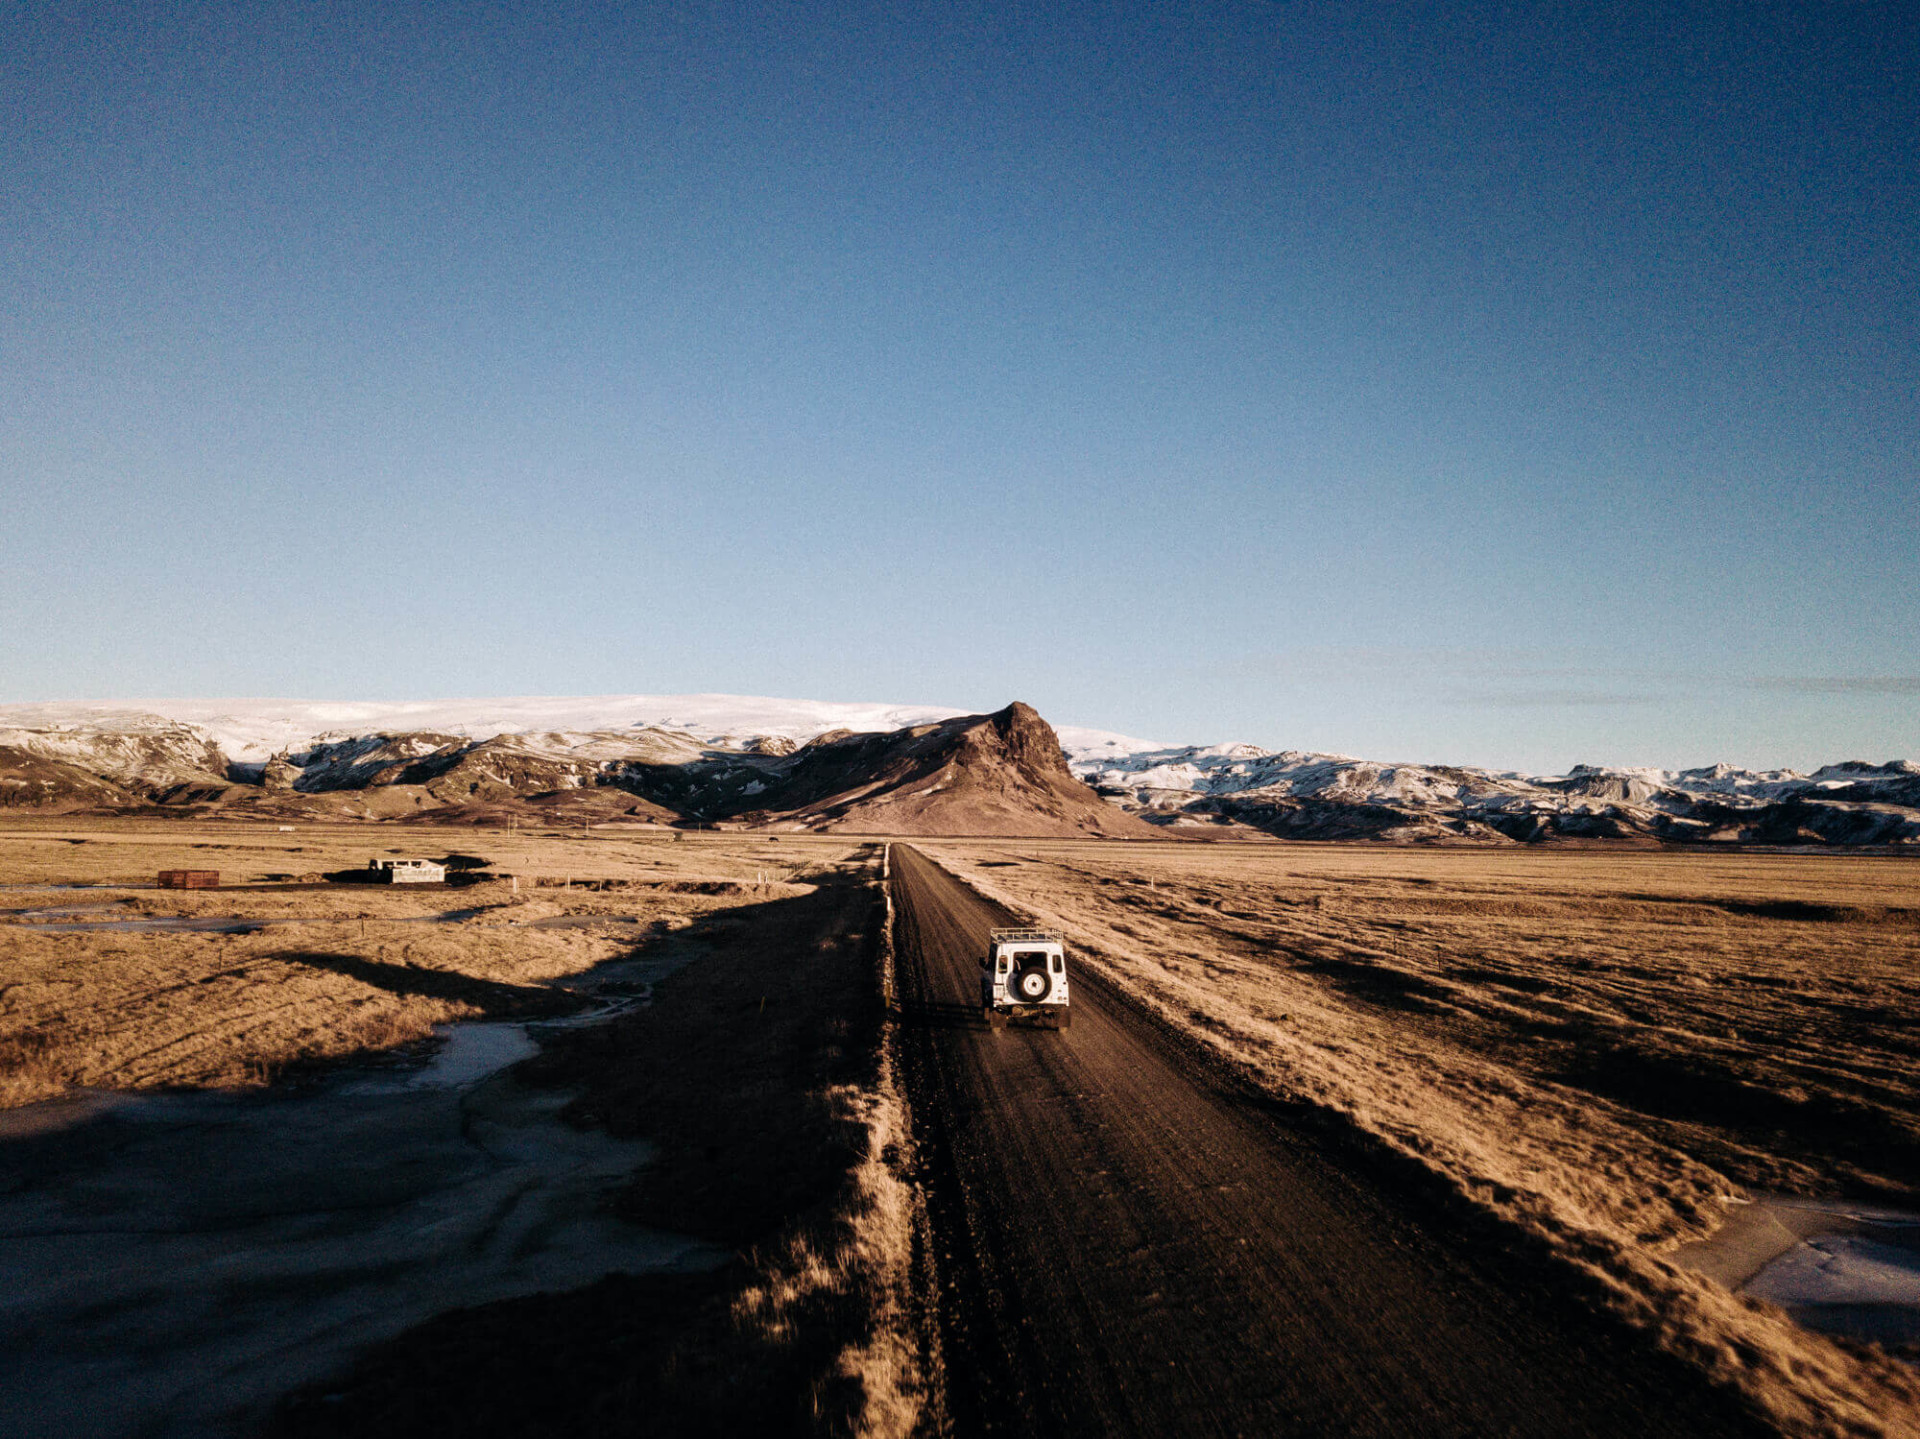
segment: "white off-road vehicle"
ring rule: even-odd
[[[1062,935],[1038,929],[992,929],[985,956],[981,961],[981,1003],[990,1028],[1003,1028],[1010,1019],[1029,1020],[1044,1028],[1067,1029],[1072,1021]]]

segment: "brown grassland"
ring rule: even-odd
[[[1688,1252],[1756,1194],[1840,1196],[1920,1207],[1920,865],[1907,858],[1590,849],[1476,851],[1295,844],[1133,845],[935,842],[922,847],[987,895],[1071,934],[1085,963],[1282,1099],[1340,1123],[1443,1188],[1453,1200],[1550,1253],[1579,1287],[1750,1394],[1788,1432],[1920,1433],[1920,1382],[1881,1352],[1810,1336],[1770,1307],[1737,1298],[1685,1268]]]
[[[915,1351],[901,1314],[913,1207],[900,1175],[904,1127],[880,990],[888,959],[880,845],[849,837],[669,835],[656,829],[518,831],[134,820],[14,822],[0,838],[0,1108],[87,1088],[243,1087],[292,1082],[339,1063],[412,1062],[446,1021],[564,1013],[584,1003],[568,986],[600,964],[631,955],[688,958],[639,1011],[548,1040],[523,1077],[574,1091],[573,1120],[652,1139],[659,1150],[616,1201],[634,1219],[731,1244],[739,1258],[715,1277],[631,1278],[442,1316],[283,1407],[274,1424],[286,1435],[411,1433],[430,1422],[472,1433],[582,1433],[643,1413],[676,1432],[908,1432],[917,1414]],[[1819,1338],[1690,1270],[1689,1251],[1757,1195],[1844,1196],[1920,1208],[1920,862],[1897,858],[1604,849],[1449,850],[1303,844],[1057,841],[913,841],[986,895],[1068,933],[1080,962],[1306,1117],[1341,1127],[1564,1281],[1752,1397],[1785,1433],[1920,1433],[1920,1381],[1881,1351]],[[486,859],[494,877],[456,889],[313,884],[301,877],[451,849]],[[72,920],[181,916],[259,921],[254,933],[56,932],[24,912],[106,905]],[[165,868],[219,868],[224,887],[191,893],[140,887]]]
[[[907,1271],[911,1209],[898,1171],[902,1114],[893,1086],[880,971],[887,962],[880,846],[856,842],[630,831],[447,831],[346,824],[302,827],[146,821],[18,824],[0,834],[0,1107],[30,1103],[76,1089],[243,1088],[298,1081],[330,1067],[418,1061],[436,1024],[465,1019],[562,1015],[587,1003],[568,986],[598,965],[627,956],[688,961],[652,987],[649,1004],[596,1027],[549,1032],[520,1079],[575,1091],[570,1119],[653,1141],[657,1154],[613,1200],[632,1219],[732,1245],[738,1258],[715,1275],[614,1276],[590,1288],[446,1313],[285,1403],[270,1428],[284,1435],[415,1433],[449,1426],[467,1434],[558,1434],[670,1418],[673,1432],[906,1432],[918,1409],[898,1295]],[[495,878],[456,888],[302,883],[301,876],[360,868],[375,855],[437,856],[451,849],[488,860]],[[250,934],[50,930],[29,911],[107,905],[66,919],[239,918],[266,924]],[[201,892],[136,888],[167,868],[219,868],[223,888]]]
[[[289,836],[268,825],[133,823],[82,828],[47,824],[0,830],[0,1106],[30,1102],[76,1087],[257,1086],[319,1062],[377,1055],[429,1037],[433,1025],[461,1019],[561,1013],[572,1007],[563,981],[630,950],[641,931],[655,938],[785,892],[851,847],[628,838],[624,835],[394,831],[355,825],[304,826]],[[460,888],[299,884],[296,876],[362,868],[370,857],[444,853],[451,848],[489,860],[505,878]],[[252,934],[63,932],[27,921],[33,912],[70,907],[73,921],[117,921],[169,916],[255,920],[266,925]],[[158,870],[217,868],[223,888],[185,891],[151,889]],[[578,928],[535,928],[543,919],[638,921]],[[80,890],[35,890],[37,884],[107,886]],[[624,888],[588,890],[588,879]]]

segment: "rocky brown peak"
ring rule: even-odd
[[[1001,738],[1010,757],[1051,777],[1071,779],[1066,759],[1055,732],[1036,710],[1023,702],[1015,701],[988,717],[994,730]]]

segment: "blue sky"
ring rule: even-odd
[[[0,6],[0,700],[182,695],[369,697],[713,691],[993,707],[1018,696],[1054,719],[1144,735],[1512,766],[1920,757],[1920,122],[1920,21],[1911,7],[1658,5],[432,6],[302,4]]]

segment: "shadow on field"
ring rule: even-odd
[[[402,997],[417,997],[472,1005],[488,1018],[540,1017],[577,1012],[592,1001],[564,990],[504,983],[431,968],[386,963],[355,955],[309,951],[281,951],[267,957],[280,961],[330,971]]]
[[[946,1001],[902,1001],[898,1013],[902,1025],[917,1028],[989,1029],[980,1006]]]
[[[1848,1096],[1810,1092],[1757,1063],[1746,1072],[1711,1055],[1659,1050],[1645,1043],[1590,1043],[1575,1052],[1554,1077],[1657,1118],[1702,1126],[1748,1142],[1785,1142],[1835,1173],[1854,1168],[1911,1187],[1920,1186],[1920,1129],[1911,1116]],[[1730,1162],[1711,1141],[1707,1152],[1718,1162]]]
[[[439,1433],[521,1439],[602,1434],[807,1435],[851,1433],[863,1396],[859,1376],[836,1373],[840,1353],[873,1332],[873,1296],[847,1277],[859,1202],[851,1171],[866,1157],[867,1130],[848,1116],[844,1087],[873,1084],[883,1026],[877,974],[884,909],[872,863],[820,874],[814,892],[708,914],[665,942],[702,944],[707,953],[655,985],[650,1005],[604,1024],[543,1036],[544,1052],[515,1069],[520,1082],[578,1091],[565,1113],[573,1122],[652,1142],[658,1153],[609,1198],[615,1212],[636,1223],[732,1245],[737,1258],[718,1272],[611,1276],[590,1287],[446,1313],[370,1352],[351,1372],[285,1400],[264,1432],[275,1439],[371,1439]],[[413,970],[387,981],[416,983]],[[645,961],[651,941],[628,957]]]
[[[1323,957],[1307,961],[1300,967],[1309,972],[1326,976],[1333,985],[1359,999],[1391,1007],[1423,1011],[1431,1007],[1431,1001],[1450,999],[1452,991],[1422,975],[1385,964]]]

